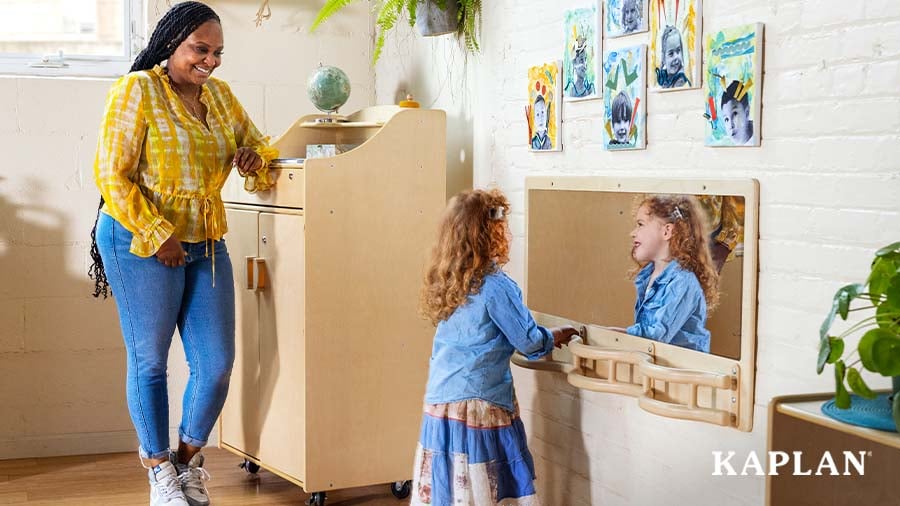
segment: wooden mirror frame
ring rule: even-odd
[[[565,247],[539,241],[540,231],[531,229],[529,225],[531,215],[542,211],[529,207],[532,190],[619,192],[642,194],[674,194],[742,196],[745,205],[742,277],[740,358],[736,359],[704,353],[610,330],[600,326],[534,311],[536,321],[543,326],[573,325],[586,327],[586,335],[573,341],[567,350],[553,352],[555,357],[530,362],[520,355],[514,355],[513,363],[521,367],[565,374],[569,383],[579,388],[636,397],[641,408],[657,415],[732,427],[742,431],[752,431],[754,402],[758,266],[758,219],[759,185],[754,179],[696,179],[583,176],[543,176],[526,178],[526,267],[525,292],[528,297],[530,270],[542,268],[528,262],[530,247]]]

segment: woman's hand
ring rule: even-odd
[[[573,337],[579,335],[579,331],[571,326],[563,326],[550,329],[554,339],[554,346],[560,348],[564,345],[567,345]]]
[[[185,253],[179,240],[173,234],[165,241],[156,253],[157,260],[161,263],[169,267],[177,267],[185,265]]]
[[[245,177],[259,170],[263,165],[263,159],[252,149],[248,147],[242,147],[237,150],[233,160],[233,164],[237,169],[240,175]]]

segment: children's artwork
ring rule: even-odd
[[[762,89],[762,56],[763,24],[757,23],[729,28],[707,35],[705,43],[705,57],[707,64],[706,91],[706,113],[707,121],[705,142],[706,146],[760,146],[760,93]]]
[[[646,45],[639,45],[604,52],[603,68],[604,72],[604,115],[603,142],[605,150],[618,150],[641,149],[646,148]]]
[[[651,81],[651,87],[658,91],[699,88],[701,76],[700,43],[699,35],[701,31],[702,17],[700,0],[650,0],[650,24],[651,34],[650,39],[651,67],[655,72],[655,77]]]
[[[529,104],[526,108],[529,142],[531,151],[558,151],[562,150],[560,135],[560,127],[561,121],[560,108],[561,104],[560,65],[559,60],[541,65],[529,68],[528,75],[528,90]]]
[[[647,9],[648,3],[653,0],[604,0],[604,16],[605,32],[606,36],[611,38],[629,35],[648,31],[648,13]]]
[[[591,7],[565,11],[565,30],[566,44],[563,62],[564,88],[565,100],[579,100],[599,98],[597,83],[599,74],[597,50],[599,37],[597,7]]]

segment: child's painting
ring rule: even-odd
[[[602,135],[605,150],[615,150],[644,149],[646,144],[646,45],[639,45],[604,52],[603,68],[604,72],[604,125]]]
[[[706,146],[760,146],[760,93],[762,89],[762,58],[763,24],[757,23],[724,29],[707,35],[705,43],[705,57],[707,64],[706,89],[706,115],[707,121],[705,142]]]
[[[650,0],[650,66],[655,72],[655,76],[651,80],[651,88],[658,91],[667,91],[683,89],[699,88],[701,84],[700,40],[702,17],[700,0]]]
[[[565,12],[565,31],[566,43],[563,64],[564,85],[563,89],[566,100],[579,100],[599,98],[598,85],[599,68],[598,63],[598,17],[596,5],[588,8],[569,10]]]
[[[606,36],[611,38],[629,35],[648,31],[648,12],[647,8],[648,4],[651,0],[604,0],[604,18],[605,32]]]
[[[558,151],[562,149],[560,136],[561,108],[560,62],[557,61],[529,68],[528,75],[528,93],[529,103],[526,107],[526,113],[528,128],[529,143],[531,151]]]

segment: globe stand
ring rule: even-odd
[[[315,123],[320,124],[325,124],[342,123],[350,121],[346,116],[338,115],[336,109],[332,111],[325,111],[327,115],[323,117],[317,118],[315,119]]]

